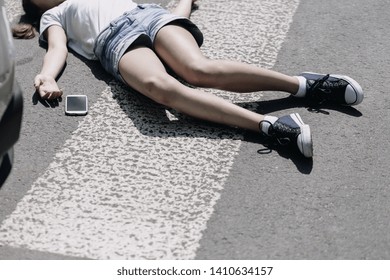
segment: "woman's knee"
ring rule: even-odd
[[[195,60],[188,64],[184,73],[182,77],[185,81],[195,86],[204,87],[217,87],[217,81],[216,77],[218,73],[220,73],[223,69],[219,66],[218,61],[207,59],[200,60]]]
[[[156,102],[160,104],[171,108],[175,98],[174,94],[175,90],[174,91],[175,84],[172,78],[168,75],[162,75],[156,74],[158,75],[151,75],[144,78],[141,84],[142,89],[140,90],[143,94],[147,96]]]

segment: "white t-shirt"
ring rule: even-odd
[[[41,18],[40,27],[40,39],[46,41],[43,35],[44,31],[49,27],[53,25],[61,26],[65,31],[68,41],[68,46],[76,52],[88,59],[97,59],[93,51],[96,38],[112,21],[126,12],[136,8],[137,4],[130,0],[66,0],[65,2],[45,12]]]

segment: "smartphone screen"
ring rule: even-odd
[[[88,103],[87,96],[83,95],[69,95],[66,97],[65,110],[66,114],[71,115],[83,115],[87,114],[88,110]]]

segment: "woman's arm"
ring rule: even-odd
[[[66,35],[63,29],[59,26],[53,25],[48,28],[45,35],[46,35],[48,42],[48,50],[44,57],[42,66],[41,73],[36,76],[34,80],[34,85],[36,89],[40,95],[42,99],[54,99],[58,98],[62,96],[62,92],[59,88],[55,80],[63,68],[65,64],[68,52],[67,47],[67,40]]]
[[[192,5],[198,0],[180,0],[178,4],[174,10],[171,12],[174,14],[185,17],[189,18],[192,10]]]

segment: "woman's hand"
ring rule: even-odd
[[[34,85],[37,91],[43,100],[44,99],[53,100],[61,97],[63,93],[59,88],[55,79],[50,76],[39,74],[35,77],[34,81]]]

